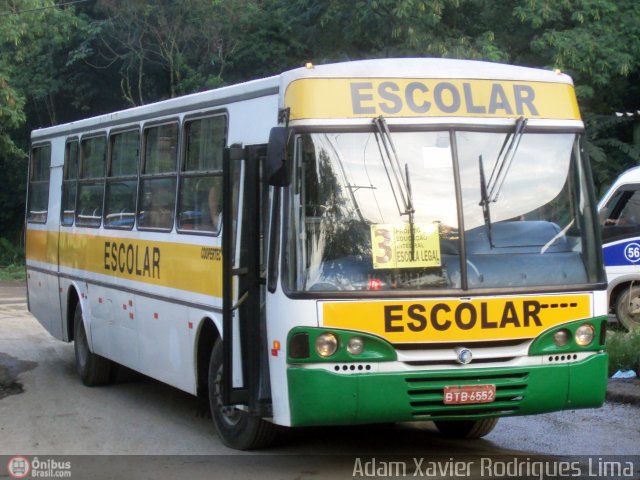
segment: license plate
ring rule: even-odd
[[[444,386],[444,404],[467,404],[490,403],[495,400],[495,393],[496,389],[495,385],[468,385],[464,386]]]

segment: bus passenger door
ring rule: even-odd
[[[60,184],[62,168],[55,154],[56,150],[54,144],[51,148],[51,160],[47,157],[48,181],[47,189],[48,193],[45,206],[46,218],[45,224],[27,223],[26,230],[27,283],[29,310],[49,333],[56,338],[64,339],[59,291],[59,210],[60,206],[59,191],[56,187]],[[30,162],[34,161],[35,150],[44,150],[36,146],[32,151]],[[37,270],[28,267],[39,267]],[[34,195],[33,191],[28,195]]]
[[[228,405],[246,405],[250,414],[260,416],[270,416],[271,403],[264,318],[261,299],[263,287],[260,274],[261,258],[261,204],[263,186],[260,180],[261,167],[266,153],[266,145],[245,147],[233,146],[225,149],[223,172],[223,235],[222,244],[223,266],[223,404]]]

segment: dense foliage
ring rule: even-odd
[[[617,117],[614,112],[637,112],[640,95],[640,2],[633,0],[137,0],[0,0],[0,167],[5,179],[0,194],[0,236],[19,241],[23,216],[29,130],[279,72],[309,62],[322,63],[351,59],[397,56],[427,56],[480,59],[538,67],[559,68],[573,76],[590,136],[589,151],[599,192],[620,172],[640,161],[640,119],[637,115]]]

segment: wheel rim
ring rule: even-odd
[[[634,296],[630,299],[629,304],[628,312],[630,317],[632,317],[632,320],[637,321],[640,319],[640,296]]]
[[[635,288],[624,293],[619,299],[617,306],[617,316],[619,321],[626,329],[630,330],[635,329],[640,327],[640,292]]]
[[[224,406],[222,400],[222,367],[220,367],[216,373],[214,395],[215,408],[220,414],[220,416],[228,426],[234,427],[239,423],[242,417],[242,412],[234,407]]]

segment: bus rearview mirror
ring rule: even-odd
[[[288,186],[290,181],[290,162],[287,161],[286,146],[288,142],[289,130],[287,127],[273,127],[270,132],[267,150],[266,164],[264,172],[266,181],[271,185],[279,187]]]

